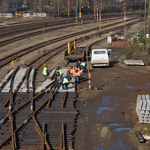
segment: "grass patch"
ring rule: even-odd
[[[136,131],[139,131],[142,135],[146,135],[150,136],[150,125],[148,124],[142,124],[138,123],[134,125],[133,128],[131,128],[130,132],[129,130],[130,136],[131,136],[133,140],[137,140],[138,143],[136,144],[140,145],[141,148],[145,150],[149,150],[150,148],[149,149],[150,144],[150,140],[146,140],[146,141],[147,142],[143,143],[138,142],[138,140],[135,134]]]

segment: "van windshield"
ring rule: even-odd
[[[94,54],[106,54],[106,51],[94,51]]]

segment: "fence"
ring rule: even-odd
[[[0,13],[0,18],[12,18],[13,14],[12,16],[12,13]]]

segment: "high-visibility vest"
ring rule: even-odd
[[[67,78],[63,78],[63,84],[68,83],[69,83],[68,79]]]
[[[81,74],[78,70],[77,74],[75,71],[75,76],[81,76]]]
[[[55,71],[57,72],[57,76],[59,71],[60,77],[63,73],[63,72],[59,70]]]
[[[70,73],[72,73],[74,77],[75,75],[75,71],[76,70],[72,69],[71,68]]]
[[[45,66],[43,70],[43,75],[47,75],[47,68]]]
[[[84,68],[85,64],[85,63],[81,63],[81,64]]]

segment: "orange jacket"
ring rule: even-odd
[[[75,76],[81,76],[81,74],[78,70],[77,74],[75,71]]]
[[[70,73],[72,73],[74,77],[75,75],[75,71],[76,70],[72,69],[71,68]]]

